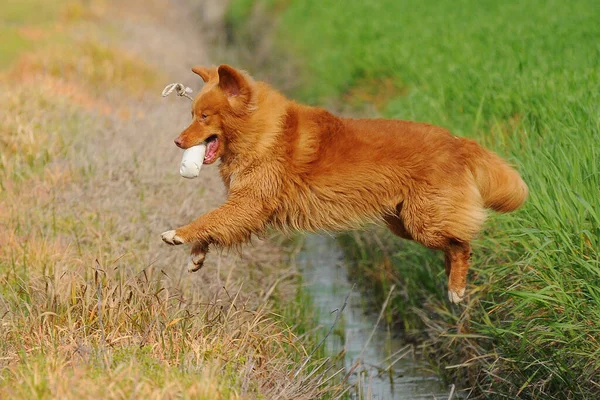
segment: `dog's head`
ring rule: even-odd
[[[183,150],[206,142],[207,148],[203,164],[211,164],[221,157],[226,151],[235,134],[235,127],[239,120],[244,118],[255,109],[255,103],[252,79],[246,74],[227,65],[209,68],[199,66],[192,68],[193,72],[199,75],[205,83],[204,87],[198,94],[193,102],[192,109],[192,123],[175,140],[175,144]]]

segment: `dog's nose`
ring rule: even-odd
[[[175,139],[174,142],[177,146],[181,148],[182,146],[182,142],[180,138],[179,137]]]

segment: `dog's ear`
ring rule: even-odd
[[[219,86],[228,99],[233,108],[240,110],[240,107],[246,107],[247,109],[252,106],[253,100],[252,79],[244,73],[241,72],[228,65],[219,65],[218,72]]]
[[[201,77],[205,83],[209,82],[213,77],[216,78],[216,74],[215,73],[214,68],[210,69],[206,67],[200,66],[194,66],[193,68],[192,66],[192,71]]]

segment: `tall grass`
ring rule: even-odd
[[[439,255],[379,231],[343,237],[351,254],[360,261],[355,275],[364,277],[365,285],[381,292],[392,281],[403,285],[395,303],[398,319],[409,331],[425,326],[432,360],[448,379],[474,388],[482,396],[537,398],[594,398],[600,396],[600,219],[600,46],[600,9],[595,1],[565,2],[556,1],[456,2],[410,1],[309,1],[287,3],[287,8],[277,13],[276,42],[296,59],[299,80],[290,93],[312,104],[371,103],[382,116],[430,122],[447,128],[457,135],[473,137],[514,163],[530,187],[531,194],[523,210],[509,215],[491,215],[485,230],[476,241],[467,304],[452,309],[445,299],[445,279]]]

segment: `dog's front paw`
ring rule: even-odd
[[[187,266],[189,272],[195,272],[202,268],[208,251],[208,243],[198,242],[193,245],[192,247],[190,259]]]
[[[171,230],[163,233],[161,235],[162,240],[166,243],[170,245],[179,245],[185,243],[185,242],[181,237],[176,234],[176,230]]]
[[[454,290],[450,289],[448,291],[448,296],[451,303],[456,304],[460,303],[463,299],[464,298],[465,288],[461,288],[463,289]]]
[[[201,269],[203,266],[206,254],[204,253],[200,253],[202,254],[194,254],[190,256],[190,259],[187,266],[188,270],[188,272],[195,272]]]

